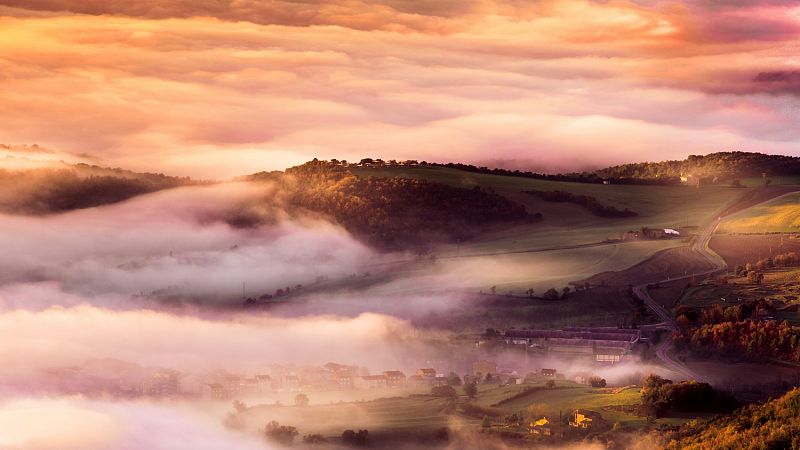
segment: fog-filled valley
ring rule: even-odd
[[[0,450],[557,450],[800,449],[800,128],[798,122],[800,7],[793,1],[599,0],[0,0],[0,399]]]

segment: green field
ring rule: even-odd
[[[498,407],[508,413],[523,412],[531,405],[536,405],[538,409],[546,409],[553,417],[558,417],[560,411],[564,416],[577,409],[589,409],[600,413],[607,422],[611,423],[618,422],[623,425],[633,428],[645,427],[648,420],[644,417],[630,414],[610,408],[616,407],[636,405],[641,402],[641,393],[638,387],[627,388],[616,391],[609,389],[595,389],[588,386],[570,381],[558,380],[555,389],[539,389],[529,394],[503,404]],[[480,405],[487,406],[496,404],[501,400],[522,392],[527,388],[534,386],[542,387],[544,383],[509,386],[503,386],[481,391],[477,400]],[[666,417],[657,420],[655,424],[674,424],[684,422],[686,418]]]
[[[600,272],[622,270],[635,264],[662,250],[685,244],[678,240],[657,240],[629,242],[590,247],[538,252],[488,254],[484,256],[469,256],[463,252],[461,257],[439,257],[434,263],[426,262],[406,264],[399,270],[400,277],[382,288],[387,292],[402,292],[411,293],[438,284],[457,287],[468,292],[487,292],[492,286],[496,286],[497,292],[503,294],[512,291],[519,296],[530,287],[541,293],[550,288],[560,289],[572,282],[582,280]]]
[[[775,200],[766,204],[749,209],[733,215],[726,219],[720,224],[719,232],[728,233],[762,233],[785,232],[795,232],[800,231],[800,194],[793,194]]]
[[[249,408],[242,416],[246,427],[255,430],[272,420],[297,427],[301,434],[317,433],[329,436],[338,436],[346,429],[368,428],[370,433],[381,432],[429,432],[445,427],[476,426],[481,421],[472,418],[456,417],[446,412],[447,400],[426,395],[419,396],[387,398],[363,402],[348,402],[300,407],[289,406],[260,405]]]
[[[529,248],[545,248],[590,243],[618,237],[624,231],[644,227],[669,227],[700,226],[714,217],[715,212],[748,190],[731,188],[726,186],[705,186],[698,188],[679,186],[607,185],[553,181],[516,177],[473,173],[459,170],[439,167],[409,167],[394,166],[379,168],[352,168],[353,172],[360,176],[373,176],[417,178],[463,187],[480,186],[494,191],[526,206],[529,212],[541,212],[544,218],[543,222],[486,233],[478,242],[462,245],[460,251],[478,251]],[[523,190],[559,190],[596,197],[600,202],[620,209],[627,208],[638,213],[639,217],[610,219],[594,216],[582,207],[568,203],[552,203],[521,192]]]

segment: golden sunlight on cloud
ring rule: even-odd
[[[800,31],[796,10],[778,5],[723,6],[704,2],[631,1],[471,2],[348,2],[331,0],[312,4],[291,1],[237,2],[223,8],[215,2],[172,2],[163,5],[45,0],[30,2],[0,0],[0,40],[0,100],[5,112],[0,131],[0,143],[32,143],[76,153],[89,153],[102,163],[211,178],[227,177],[264,169],[277,169],[316,157],[350,159],[372,156],[442,161],[521,160],[551,170],[734,149],[792,153],[798,137],[793,109],[800,86],[790,75],[797,70],[794,51]],[[618,142],[619,124],[647,139],[640,147]],[[766,111],[756,123],[740,113],[745,103],[750,111]]]

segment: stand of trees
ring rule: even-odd
[[[694,381],[686,381],[678,383],[674,383],[657,375],[651,374],[645,380],[642,390],[642,401],[648,415],[654,417],[663,417],[668,411],[683,412],[723,412],[730,411],[737,407],[738,403],[730,394],[716,390],[707,383],[701,383]]]
[[[638,215],[636,212],[626,209],[620,210],[612,206],[605,205],[601,203],[593,196],[573,194],[568,192],[556,190],[552,191],[528,190],[521,192],[532,195],[537,196],[548,202],[567,202],[576,204],[588,210],[594,215],[599,217],[612,218],[634,217]]]
[[[686,348],[696,355],[706,357],[711,356],[741,358],[752,361],[763,361],[777,359],[789,361],[800,362],[800,328],[789,325],[787,321],[763,321],[747,319],[739,321],[726,321],[718,323],[706,324],[678,333],[674,337],[674,341],[679,348]]]

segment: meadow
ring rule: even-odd
[[[767,203],[733,215],[723,221],[717,230],[722,233],[762,233],[795,232],[800,231],[800,193],[779,198]]]

